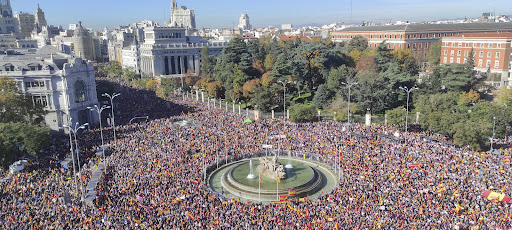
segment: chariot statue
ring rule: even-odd
[[[274,156],[270,161],[267,157],[263,157],[259,158],[260,163],[257,168],[257,171],[261,174],[267,177],[274,179],[282,179],[286,178],[286,173],[282,164],[278,162],[278,160],[277,156]]]

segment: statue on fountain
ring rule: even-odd
[[[286,178],[286,173],[282,164],[278,162],[278,160],[277,156],[275,156],[270,160],[265,157],[263,157],[259,158],[260,163],[257,168],[257,171],[267,177],[274,179],[282,179]]]

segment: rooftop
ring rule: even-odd
[[[394,31],[435,31],[470,30],[512,30],[512,23],[508,23],[475,23],[441,24],[413,24],[399,25],[377,26],[372,26],[348,27],[338,32],[361,32]]]

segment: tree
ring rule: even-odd
[[[124,69],[123,70],[123,75],[126,80],[130,82],[137,79],[140,79],[140,75],[137,74],[133,69],[134,68],[126,68]]]
[[[501,102],[500,103],[512,106],[512,89],[510,89],[506,86],[504,84],[497,92],[497,96],[496,98],[497,102]]]
[[[365,37],[361,36],[356,36],[349,41],[347,47],[349,51],[349,52],[355,50],[361,51],[361,52],[368,48],[368,41]]]
[[[471,89],[474,78],[472,75],[472,70],[468,70],[464,64],[453,63],[447,65],[439,66],[435,69],[433,74],[439,76],[434,76],[440,78],[446,91],[452,91],[457,92],[468,91]]]
[[[202,75],[205,77],[212,77],[216,63],[217,59],[215,55],[209,55],[209,48],[210,47],[206,46],[202,48],[201,55],[201,67]]]
[[[459,99],[459,104],[463,105],[467,105],[478,102],[479,98],[480,100],[480,95],[475,91],[472,88],[468,93],[464,92],[461,93]]]
[[[123,72],[122,68],[119,62],[113,61],[111,61],[109,65],[105,67],[104,66],[104,71],[106,71],[110,77],[120,77]]]
[[[432,44],[429,51],[428,62],[432,65],[434,66],[439,65],[440,61],[441,54],[442,40],[438,40],[438,41]]]
[[[316,117],[316,108],[312,106],[307,106],[300,104],[296,104],[294,105],[293,105],[289,108],[290,112],[290,120],[294,122],[305,122],[314,121]]]
[[[0,77],[0,123],[17,122],[27,122],[33,124],[38,124],[44,121],[44,116],[46,113],[43,106],[38,104],[34,104],[31,97],[27,96],[18,90],[17,86],[15,81],[11,80],[4,76],[5,77]]]
[[[271,89],[270,87],[263,86],[255,89],[253,96],[251,99],[252,104],[257,106],[259,110],[266,112],[270,111],[276,104],[275,99],[276,98],[275,94]]]
[[[355,72],[368,71],[373,71],[377,72],[379,69],[376,63],[374,56],[362,56],[356,64]]]
[[[273,56],[269,54],[265,57],[264,64],[264,66],[266,70],[272,70],[274,62],[275,62]]]
[[[0,123],[0,151],[0,163],[4,168],[17,158],[27,154],[37,157],[47,148],[50,137],[50,129],[47,127],[41,127],[34,125],[23,123]]]
[[[349,67],[345,65],[343,65],[335,69],[331,69],[328,76],[327,83],[328,88],[333,91],[338,92],[343,89],[344,85],[343,86],[342,81],[346,83],[347,79],[352,79],[355,75],[354,68]]]
[[[261,86],[261,80],[259,79],[252,79],[254,80],[247,81],[243,86],[243,96],[246,98],[250,98],[257,88]]]
[[[324,85],[320,85],[317,90],[313,99],[313,103],[317,108],[321,109],[329,106],[332,99],[332,94],[330,90],[328,88],[326,84],[322,84]]]
[[[387,119],[387,124],[390,125],[405,125],[406,114],[406,110],[405,108],[401,106],[391,110],[386,111]]]

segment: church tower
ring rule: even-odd
[[[0,8],[1,16],[5,18],[12,18],[13,16],[10,0],[0,0]]]
[[[95,60],[95,54],[94,45],[91,37],[87,31],[82,25],[80,21],[78,26],[75,30],[72,38],[73,40],[74,52],[75,56],[84,59],[91,60]]]

